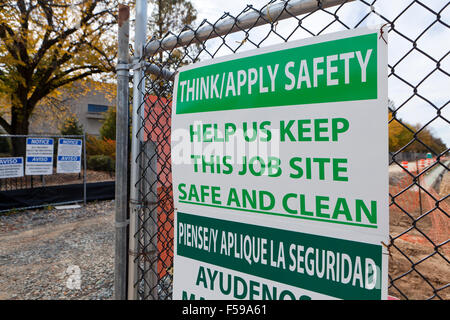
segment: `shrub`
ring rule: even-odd
[[[105,140],[116,140],[116,109],[114,108],[109,108],[108,113],[107,111],[106,117],[101,128],[100,129],[100,137]]]
[[[107,139],[103,139],[97,138],[94,136],[88,136],[86,140],[86,151],[88,156],[101,155],[105,155],[110,157],[115,160],[116,148],[116,144],[115,140]]]
[[[106,171],[111,172],[115,171],[115,162],[110,156],[104,155],[94,155],[89,157],[88,158],[87,165],[89,169],[97,171]]]

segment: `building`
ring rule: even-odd
[[[29,134],[59,134],[65,119],[71,116],[75,116],[88,134],[98,136],[99,132],[108,109],[115,105],[115,100],[116,88],[115,84],[95,82],[91,81],[84,81],[73,84],[71,88],[67,88],[62,90],[54,97],[47,98],[40,104],[36,108],[30,120]]]

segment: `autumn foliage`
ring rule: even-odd
[[[393,118],[392,113],[389,113],[389,152],[396,152],[400,150],[406,152],[417,152],[426,153],[430,152],[435,154],[439,154],[447,150],[447,147],[442,140],[434,135],[429,129],[418,124],[414,125],[400,119]]]
[[[116,141],[111,139],[104,138],[104,139],[89,135],[87,138],[86,147],[86,151],[88,156],[99,155],[105,155],[110,157],[115,160],[116,152]]]
[[[9,0],[0,2],[0,125],[8,134],[28,134],[30,119],[38,104],[52,95],[56,95],[59,89],[66,88],[77,81],[96,75],[106,76],[112,74],[117,50],[114,29],[116,22],[117,1],[105,0],[80,0],[74,5],[72,1],[56,0],[49,1]],[[13,142],[14,153],[19,154],[24,151],[25,143]]]

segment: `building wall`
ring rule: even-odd
[[[99,105],[111,107],[114,103],[111,99],[109,91],[97,90],[98,85],[90,85],[88,90],[84,89],[77,89],[77,85],[70,93],[65,94],[63,93],[59,99],[62,102],[58,109],[52,107],[47,104],[42,104],[37,106],[30,122],[30,134],[60,134],[60,129],[66,118],[75,115],[80,123],[88,134],[97,136],[105,118],[107,112],[89,112],[88,108],[89,104],[94,105]]]

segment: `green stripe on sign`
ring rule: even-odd
[[[382,250],[381,246],[266,227],[204,217],[178,212],[177,217],[177,254],[185,257],[293,286],[342,299],[381,299],[381,258]]]
[[[176,107],[176,114],[279,106],[373,99],[377,99],[377,33],[330,41],[251,56],[208,65],[180,72],[178,81]]]
[[[373,225],[360,223],[355,223],[343,221],[334,220],[317,218],[306,216],[287,214],[268,211],[248,209],[244,208],[239,208],[228,206],[213,205],[213,204],[195,202],[191,201],[187,201],[179,200],[180,203],[182,203],[200,206],[205,206],[215,208],[227,209],[232,210],[244,212],[248,212],[276,216],[289,218],[296,219],[301,219],[313,221],[317,221],[344,225],[348,225],[360,227],[373,228],[377,228],[377,225]]]

